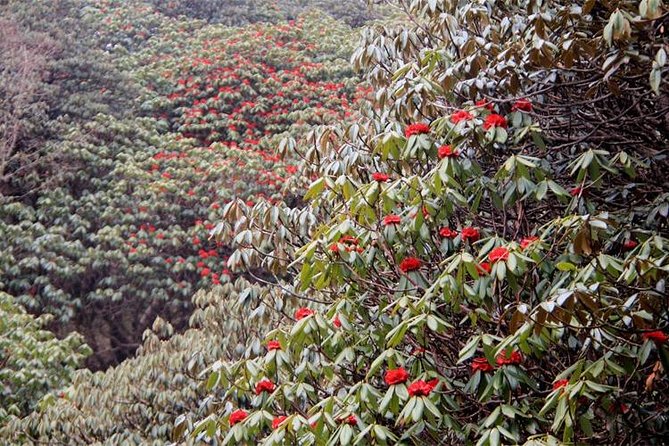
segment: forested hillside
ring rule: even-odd
[[[129,0],[0,1],[0,444],[211,445],[561,445],[600,444],[663,445],[669,436],[669,317],[666,282],[669,271],[669,165],[668,8],[661,0],[581,2],[406,0],[336,2],[329,0]]]

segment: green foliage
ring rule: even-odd
[[[30,315],[10,296],[0,292],[0,381],[2,385],[0,392],[0,426],[4,425],[8,418],[25,416],[36,407],[41,398],[48,393],[53,393],[69,385],[76,369],[80,367],[82,360],[90,354],[90,349],[83,343],[83,339],[77,333],[72,333],[62,340],[57,339],[54,334],[44,329],[51,319],[47,314],[36,318]]]
[[[38,410],[23,418],[11,417],[0,430],[0,441],[4,444],[38,444],[42,442],[52,444],[160,445],[170,444],[175,420],[186,411],[194,416],[206,413],[210,407],[209,403],[200,404],[207,392],[208,373],[202,373],[206,366],[218,360],[229,360],[257,355],[261,351],[260,338],[265,328],[275,326],[279,308],[269,308],[243,296],[258,292],[258,287],[240,278],[235,284],[226,284],[214,292],[199,292],[193,298],[194,311],[190,318],[189,327],[183,334],[172,335],[173,327],[159,317],[143,335],[143,342],[136,356],[109,370],[95,373],[85,370],[77,372],[71,384],[62,393],[52,393],[42,401]]]
[[[375,87],[375,102],[357,124],[321,127],[306,137],[314,146],[304,148],[289,139],[283,146],[306,154],[303,169],[317,175],[307,193],[308,206],[304,210],[258,204],[253,209],[231,202],[216,233],[237,248],[228,262],[236,268],[271,266],[280,290],[314,308],[297,311],[283,327],[267,333],[265,356],[216,366],[211,396],[218,407],[194,423],[190,438],[206,438],[218,444],[524,444],[533,445],[643,442],[660,445],[669,428],[666,283],[668,272],[667,184],[656,181],[668,167],[666,157],[655,149],[668,143],[666,81],[647,82],[652,71],[666,71],[656,53],[668,44],[659,21],[663,5],[648,13],[631,3],[584,2],[461,2],[418,0],[398,3],[411,17],[398,25],[368,29],[352,61]],[[388,371],[406,370],[407,380],[389,384]]]
[[[242,30],[168,19],[144,5],[109,2],[70,12],[87,24],[89,49],[77,63],[66,53],[52,62],[60,71],[63,97],[54,124],[61,134],[47,141],[65,167],[57,173],[59,181],[30,202],[14,200],[3,206],[0,270],[1,286],[31,310],[53,312],[63,327],[72,322],[98,354],[87,363],[95,369],[120,362],[138,347],[141,334],[158,314],[183,329],[190,306],[189,297],[198,289],[227,283],[233,276],[225,265],[230,249],[209,237],[215,223],[222,215],[222,208],[235,197],[251,204],[263,196],[274,202],[298,196],[309,181],[301,178],[292,160],[279,161],[273,150],[283,132],[299,135],[310,125],[331,123],[346,118],[348,106],[362,92],[347,62],[350,29],[321,14],[299,17],[293,24],[257,25]],[[116,69],[107,71],[102,61],[115,60]],[[126,96],[134,92],[139,96],[131,101]],[[39,15],[31,21],[42,23]]]

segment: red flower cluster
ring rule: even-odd
[[[281,346],[279,341],[273,340],[272,340],[268,342],[267,346],[268,350],[281,350]]]
[[[401,217],[397,215],[389,215],[383,218],[383,225],[387,226],[390,225],[395,224],[399,224],[401,221]]]
[[[491,113],[493,110],[493,104],[489,102],[485,99],[482,99],[475,102],[476,107],[479,107],[484,108],[490,111]]]
[[[514,350],[507,358],[507,351],[503,351],[497,356],[496,361],[497,365],[501,366],[505,365],[509,365],[518,364],[522,363],[523,358],[520,352]]]
[[[342,418],[338,421],[342,424],[347,424],[353,426],[357,425],[357,419],[354,414],[349,416],[344,418]]]
[[[471,113],[465,110],[458,110],[458,111],[451,115],[450,119],[452,123],[457,124],[460,122],[465,121],[472,120],[474,117]]]
[[[340,320],[339,315],[335,315],[332,322],[333,324],[336,328],[340,328],[341,326],[342,325]]]
[[[303,307],[296,310],[295,315],[295,319],[298,320],[305,318],[314,314],[314,311],[308,308],[304,307]]]
[[[569,380],[567,379],[563,379],[556,381],[553,385],[553,390],[556,390],[566,386],[567,384],[568,386]]]
[[[520,99],[514,103],[512,107],[512,111],[531,112],[533,108],[532,109],[532,104],[529,100],[525,99]]]
[[[464,227],[461,232],[462,240],[465,241],[469,240],[473,242],[477,241],[480,237],[480,234],[478,229],[471,227]]]
[[[272,422],[272,429],[277,429],[288,417],[284,415],[282,415],[274,418]]]
[[[390,180],[390,176],[384,173],[379,172],[375,172],[372,176],[373,180],[377,181],[378,182],[385,182],[389,180]]]
[[[507,127],[507,123],[506,119],[502,116],[494,113],[487,116],[483,124],[483,129],[487,130],[498,127],[505,128]]]
[[[533,243],[539,240],[539,238],[535,236],[530,236],[532,237],[527,237],[522,239],[520,242],[520,246],[523,250],[530,246]]]
[[[456,237],[457,237],[458,233],[455,231],[447,227],[444,227],[440,229],[439,233],[441,237],[446,238],[452,239]]]
[[[406,382],[409,377],[409,374],[404,368],[400,367],[395,369],[389,369],[386,373],[384,377],[385,382],[388,386],[399,384]]]
[[[488,372],[494,370],[494,368],[488,361],[485,357],[476,357],[472,362],[471,366],[472,372],[479,371],[484,372]]]
[[[232,412],[229,418],[230,427],[231,426],[233,426],[238,423],[243,421],[248,416],[247,412],[241,409],[238,410],[233,412]]]
[[[649,340],[654,342],[657,344],[662,344],[666,343],[669,339],[669,335],[665,334],[662,330],[656,330],[655,331],[647,332],[642,334],[642,338],[645,340]]]
[[[255,391],[256,395],[260,395],[262,392],[266,392],[271,393],[275,390],[276,386],[275,385],[272,381],[265,379],[257,383],[255,387]]]
[[[417,258],[413,257],[408,257],[404,259],[403,259],[400,264],[400,268],[403,272],[407,272],[416,270],[420,268],[421,266],[421,260]]]
[[[502,261],[506,261],[507,260],[509,256],[509,252],[507,248],[503,247],[497,247],[490,251],[489,255],[488,253],[488,258],[492,263],[502,260]]]
[[[634,249],[638,244],[639,243],[634,240],[630,239],[630,240],[625,241],[623,245],[625,249],[630,250]]]
[[[408,138],[414,135],[422,134],[426,134],[430,133],[430,128],[428,124],[422,123],[416,123],[408,126],[405,130],[405,136]]]
[[[438,379],[434,379],[427,382],[420,380],[415,381],[409,385],[407,389],[410,396],[426,396],[430,394],[434,389],[438,383]]]
[[[479,274],[490,274],[492,267],[490,263],[486,262],[481,263],[477,265],[477,270]]]
[[[458,157],[459,155],[459,151],[455,150],[452,149],[450,145],[442,145],[442,146],[438,148],[438,155],[439,159],[442,159],[452,157]]]

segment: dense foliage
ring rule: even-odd
[[[329,123],[344,119],[350,104],[363,92],[346,61],[351,51],[344,43],[351,29],[317,13],[280,25],[257,25],[242,30],[165,18],[146,5],[123,2],[107,2],[70,12],[92,29],[88,53],[79,54],[83,61],[56,75],[63,82],[92,83],[99,103],[109,98],[107,107],[96,107],[85,87],[70,87],[58,113],[58,138],[47,140],[65,168],[58,175],[58,182],[29,201],[16,199],[3,206],[0,270],[2,287],[32,311],[49,311],[59,317],[58,333],[65,333],[75,329],[84,334],[96,353],[87,363],[95,369],[121,361],[138,347],[141,334],[158,314],[183,329],[190,310],[190,296],[198,289],[228,282],[232,276],[225,264],[229,250],[222,244],[209,239],[209,231],[220,217],[221,208],[235,196],[251,203],[262,197],[275,201],[285,198],[297,201],[305,184],[292,160],[280,161],[273,150],[283,132],[299,135],[308,125]],[[105,68],[85,59],[97,53],[123,69],[104,74]],[[69,62],[56,58],[54,71]],[[139,97],[131,101],[124,96],[136,91]]]
[[[10,409],[0,412],[0,442],[11,444],[324,444],[430,444],[499,445],[618,444],[661,445],[669,435],[669,318],[666,284],[669,268],[669,159],[669,87],[666,81],[669,11],[660,0],[584,2],[407,0],[385,1],[389,16],[365,29],[357,49],[350,45],[353,28],[339,23],[349,2],[261,0],[46,2],[0,1],[0,12],[11,17],[0,50],[11,63],[0,79],[15,78],[18,67],[30,75],[22,96],[4,84],[3,96],[11,109],[37,110],[44,114],[1,115],[0,126],[20,124],[7,152],[16,160],[3,169],[0,229],[0,289],[17,297],[0,296],[9,323],[0,321],[16,357],[39,357],[37,379],[26,361],[8,367]],[[19,306],[57,314],[56,332],[82,331],[97,354],[88,364],[94,369],[120,363],[104,372],[72,371],[87,350],[76,335],[59,342]],[[71,43],[53,18],[82,25],[83,40]],[[368,23],[367,7],[356,2],[347,23]],[[31,51],[43,58],[27,68],[19,63]],[[315,6],[328,11],[297,15]],[[40,370],[58,367],[47,379]]]
[[[251,208],[236,200],[224,208],[225,222],[215,229],[222,240],[237,243],[229,262],[239,268],[263,266],[296,279],[266,290],[267,306],[279,297],[304,303],[284,327],[267,333],[265,355],[214,367],[208,380],[219,409],[187,426],[192,437],[230,444],[323,444],[410,444],[545,445],[563,443],[662,444],[668,430],[667,393],[667,241],[668,187],[662,179],[669,167],[663,148],[668,143],[665,12],[660,2],[583,2],[464,2],[416,0],[400,4],[409,16],[402,24],[369,29],[353,60],[376,88],[375,103],[361,123],[315,130],[304,167],[319,175],[306,194],[309,204],[299,219],[288,218],[286,208],[260,203]]]
[[[61,341],[43,327],[49,322],[49,315],[44,315],[37,318],[30,315],[7,294],[0,292],[0,384],[0,427],[11,417],[22,417],[31,412],[43,396],[49,392],[55,392],[69,385],[76,369],[80,367],[82,360],[91,352],[78,334],[71,334]]]

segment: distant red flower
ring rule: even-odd
[[[358,239],[352,236],[348,235],[344,235],[340,237],[339,242],[340,243],[347,244],[356,245],[360,242],[359,241]]]
[[[645,340],[650,340],[658,344],[662,344],[666,343],[669,339],[669,335],[665,334],[662,330],[656,330],[655,331],[647,332],[642,334],[642,338]]]
[[[308,308],[304,307],[301,308],[300,308],[295,312],[295,316],[296,320],[300,320],[314,314],[314,311]]]
[[[408,386],[407,390],[410,396],[425,396],[429,395],[436,385],[436,383],[432,386],[432,381],[428,383],[422,380],[416,380]]]
[[[383,225],[387,226],[393,224],[399,224],[401,221],[401,217],[397,215],[389,215],[383,218]]]
[[[400,367],[395,369],[390,369],[385,373],[384,380],[386,384],[390,386],[406,382],[409,377],[409,374],[404,368]]]
[[[575,197],[579,196],[583,193],[584,189],[582,187],[578,186],[579,187],[575,187],[570,190],[570,195]]]
[[[480,237],[480,234],[478,229],[471,227],[466,227],[462,229],[461,234],[462,240],[465,241],[469,240],[473,242],[477,241]]]
[[[514,103],[512,107],[512,111],[531,112],[533,108],[532,104],[529,100],[525,99],[520,99]]]
[[[490,263],[486,262],[482,262],[476,266],[477,270],[479,274],[490,274],[492,267]]]
[[[334,243],[330,245],[329,250],[332,252],[337,253],[339,252],[339,248],[337,243]]]
[[[465,110],[458,110],[458,111],[451,115],[450,119],[452,123],[457,124],[463,121],[467,121],[473,119],[474,117],[471,113]]]
[[[472,362],[471,366],[472,372],[478,371],[485,372],[493,371],[495,369],[494,368],[488,361],[485,357],[476,357]]]
[[[487,116],[483,124],[484,130],[488,130],[492,128],[498,127],[505,128],[507,127],[507,123],[506,119],[502,116],[494,113]]]
[[[444,227],[440,229],[439,233],[441,237],[446,238],[452,239],[458,236],[458,232],[447,227]]]
[[[336,328],[340,328],[341,326],[342,325],[340,320],[339,315],[335,315],[332,322],[333,324]]]
[[[209,268],[205,268],[201,270],[200,275],[202,277],[206,277],[210,274],[211,270]]]
[[[496,262],[501,260],[505,261],[507,260],[509,256],[509,252],[507,248],[503,247],[497,247],[490,251],[488,255],[488,259],[492,262]]]
[[[289,417],[282,415],[274,418],[272,422],[272,429],[276,429]]]
[[[270,340],[272,341],[268,341],[267,346],[268,350],[281,350],[281,346],[280,342],[275,340]]]
[[[255,391],[256,395],[259,395],[264,392],[272,393],[275,389],[275,385],[272,381],[265,379],[258,382],[255,387]]]
[[[408,126],[405,130],[405,136],[408,138],[414,135],[422,134],[426,134],[430,133],[430,128],[428,124],[422,123],[416,123]]]
[[[565,387],[567,384],[568,386],[569,380],[567,379],[563,379],[556,381],[553,385],[553,390],[556,390]]]
[[[639,243],[634,240],[630,239],[630,240],[625,241],[623,245],[625,249],[630,250],[634,249],[638,244]]]
[[[354,414],[339,420],[341,424],[347,424],[353,426],[357,425],[357,419]]]
[[[494,105],[486,100],[487,99],[483,99],[476,101],[475,106],[476,104],[476,107],[486,108],[488,110],[492,112],[494,107]]]
[[[239,410],[232,412],[229,418],[230,427],[231,426],[233,426],[238,423],[243,421],[247,416],[248,415],[246,411],[239,409]]]
[[[520,243],[520,246],[523,250],[530,246],[533,243],[539,240],[539,238],[535,236],[530,236],[532,237],[527,237],[522,239]]]
[[[400,268],[403,272],[407,272],[416,270],[420,268],[421,266],[421,260],[417,258],[413,257],[408,257],[404,259],[403,259],[400,264]]]
[[[455,150],[452,149],[450,145],[442,145],[438,150],[438,155],[439,159],[441,159],[451,157],[455,157],[459,156],[459,151]]]
[[[389,180],[390,178],[390,176],[384,173],[379,172],[375,172],[372,176],[373,180],[377,181],[378,182],[385,182]]]
[[[496,361],[497,365],[502,366],[502,365],[519,364],[522,362],[523,358],[520,352],[516,351],[512,352],[508,358],[507,356],[507,352],[503,351],[497,356]]]

